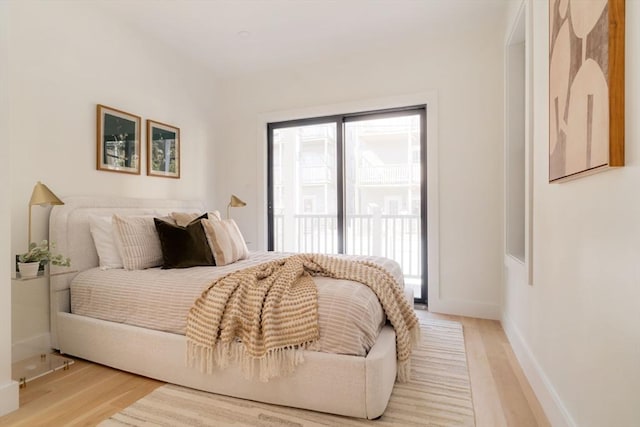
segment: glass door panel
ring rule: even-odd
[[[273,238],[273,249],[277,251],[294,252],[338,253],[338,225],[337,154],[336,123],[331,123],[317,124],[273,129],[272,144]]]
[[[393,259],[400,264],[405,275],[405,285],[413,287],[415,298],[422,299],[421,176],[421,131],[420,114],[396,116],[368,120],[359,118],[346,122],[344,126],[345,202],[345,253],[357,255],[376,255]]]

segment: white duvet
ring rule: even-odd
[[[79,273],[71,283],[71,310],[74,314],[184,335],[188,311],[197,298],[215,279],[234,271],[288,255],[274,252],[253,252],[248,259],[221,267],[197,267],[165,270],[158,268],[130,271],[122,269],[103,270],[96,268]],[[364,356],[372,346],[386,319],[376,296],[367,286],[356,282],[320,277],[314,277],[318,290],[318,302],[320,339],[311,349],[324,352]],[[349,258],[374,262],[385,268],[404,286],[402,273],[398,264],[392,260],[377,257],[349,256]]]

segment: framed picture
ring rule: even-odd
[[[103,105],[97,104],[97,170],[136,174],[140,174],[140,137],[141,117]]]
[[[559,182],[624,165],[624,132],[625,0],[580,0],[576,1],[550,0],[549,7],[549,175],[549,182]]]
[[[147,120],[147,174],[151,176],[157,176],[173,178],[180,178],[180,132],[179,128],[169,125],[151,120]]]

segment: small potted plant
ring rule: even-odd
[[[68,267],[70,266],[70,258],[64,256],[60,254],[55,255],[50,251],[55,247],[53,243],[49,247],[49,243],[46,239],[37,244],[31,241],[28,252],[18,255],[18,266],[21,277],[25,278],[37,276],[40,265],[45,265],[49,263],[59,266]]]

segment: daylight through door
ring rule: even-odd
[[[310,252],[384,256],[397,261],[403,269],[406,284],[412,287],[417,301],[426,301],[426,190],[424,181],[426,161],[425,148],[426,109],[422,107],[273,123],[268,125],[269,197],[269,250],[290,252]]]

